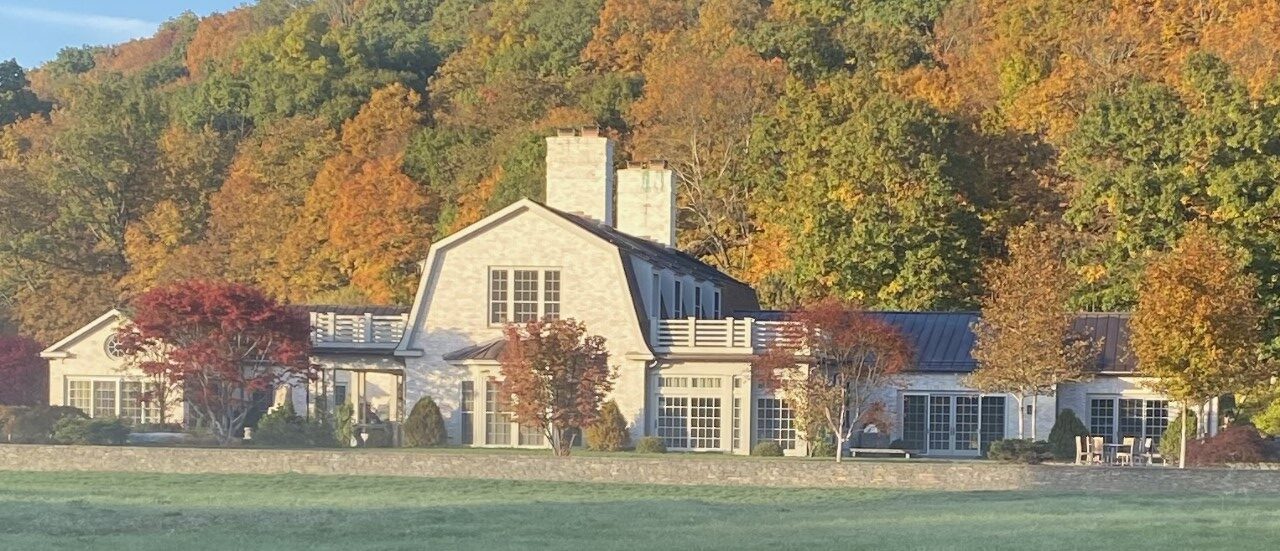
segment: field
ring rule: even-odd
[[[1280,496],[1210,496],[1204,495],[1100,496],[1010,492],[958,493],[828,490],[789,490],[743,487],[681,487],[356,477],[0,472],[0,549],[347,549],[854,549],[1276,549],[1280,544]]]

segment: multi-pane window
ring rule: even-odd
[[[962,455],[975,454],[985,450],[990,443],[1004,438],[1005,418],[1005,398],[1001,396],[981,396],[974,394],[911,394],[903,396],[902,411],[902,440],[905,448],[927,451],[952,451]]]
[[[544,445],[545,441],[544,436],[541,430],[536,428],[520,425],[518,428],[518,444],[522,446],[539,446]]]
[[[1109,397],[1091,397],[1089,401],[1089,426],[1091,435],[1104,437],[1109,443],[1121,442],[1125,436],[1140,439],[1151,438],[1157,443],[1166,429],[1169,421],[1168,401],[1161,400]]]
[[[543,317],[551,319],[558,319],[561,313],[562,291],[562,279],[560,270],[519,269],[491,268],[489,278],[489,324],[502,324],[510,321],[520,323],[535,321]]]
[[[659,377],[657,386],[665,388],[687,388],[689,385],[689,381],[688,377],[663,377]]]
[[[689,418],[690,424],[688,448],[693,449],[719,449],[721,432],[721,398],[696,397],[690,399],[690,410]]]
[[[731,448],[736,449],[741,449],[741,398],[736,397],[732,399],[731,442]]]
[[[94,403],[90,415],[93,417],[106,417],[117,416],[116,404],[117,390],[116,385],[117,381],[93,381],[93,395]]]
[[[560,312],[560,293],[561,287],[560,272],[555,270],[546,270],[543,274],[543,316],[547,319],[558,319]]]
[[[489,445],[511,445],[511,421],[508,414],[500,411],[499,386],[496,382],[486,382],[485,393],[486,406],[485,417],[485,443]]]
[[[720,290],[715,290],[713,293],[712,312],[711,317],[714,319],[718,319],[722,318],[722,299]]]
[[[492,270],[490,273],[490,324],[497,324],[505,323],[509,320],[508,313],[508,299],[509,273],[505,270]]]
[[[515,270],[513,282],[513,321],[518,323],[534,321],[538,320],[538,289],[539,283],[537,270]]]
[[[67,384],[67,404],[89,414],[92,409],[92,381],[86,380],[70,380]]]
[[[784,449],[794,449],[796,444],[796,437],[794,411],[785,400],[776,398],[758,398],[757,402],[756,419],[756,442],[772,441],[776,442]]]
[[[141,423],[145,416],[143,398],[143,383],[136,381],[123,381],[120,386],[120,417],[132,420],[136,423]]]
[[[83,379],[68,379],[66,383],[66,404],[79,409],[91,417],[118,417],[138,424],[152,422],[159,419],[159,404],[148,399],[147,384],[141,381],[119,379],[85,378]]]
[[[685,317],[683,282],[676,280],[674,283],[673,302],[674,306],[673,311],[674,318],[681,319]]]
[[[697,318],[701,319],[704,318],[703,307],[703,291],[701,287],[695,287],[693,295],[694,301],[694,310],[693,315]]]
[[[465,445],[473,443],[473,421],[475,393],[473,381],[462,381],[460,390],[461,398],[459,407],[460,421],[460,442]]]
[[[656,435],[661,438],[666,446],[672,448],[684,448],[688,447],[689,421],[689,397],[658,397],[658,410],[656,420]]]

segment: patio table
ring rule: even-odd
[[[1121,449],[1126,447],[1126,445],[1121,443],[1106,443],[1104,446],[1104,450],[1103,459],[1106,464],[1114,464],[1117,452]]]

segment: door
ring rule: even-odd
[[[955,395],[904,395],[903,400],[903,444],[908,448],[938,453],[942,455],[980,455],[991,442],[1004,438],[1004,397],[965,394]]]

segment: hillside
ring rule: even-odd
[[[1028,221],[1066,224],[1079,236],[1072,263],[1083,277],[1075,302],[1084,309],[1126,309],[1135,301],[1134,281],[1148,253],[1164,249],[1192,221],[1203,221],[1247,252],[1273,312],[1280,311],[1280,193],[1280,2],[1257,0],[444,0],[266,0],[228,13],[175,19],[150,38],[102,48],[66,48],[55,60],[24,73],[12,63],[0,73],[0,315],[1,323],[49,342],[158,281],[209,276],[251,283],[289,301],[405,303],[413,296],[418,261],[432,242],[524,196],[540,198],[544,136],[563,126],[598,125],[619,141],[623,159],[668,159],[680,173],[681,247],[755,285],[771,307],[835,293],[886,309],[971,308],[983,291],[978,273],[984,261],[1000,256],[1008,229]]]

